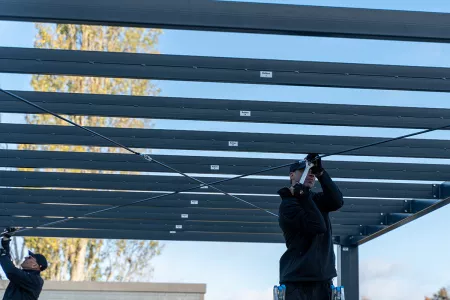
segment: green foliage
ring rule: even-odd
[[[161,252],[162,248],[157,241],[145,241],[78,239],[74,238],[70,239],[25,237],[23,242],[27,248],[45,255],[50,263],[48,270],[42,274],[46,279],[55,280],[70,280],[75,281],[90,280],[125,281],[138,280],[151,272],[150,260]],[[35,48],[92,51],[158,53],[156,47],[161,30],[151,29],[61,24],[36,24],[37,33],[35,41]],[[148,80],[113,78],[99,78],[68,76],[42,75],[33,75],[31,85],[35,91],[127,95],[155,95],[159,93],[159,89]],[[86,126],[101,126],[146,128],[150,126],[149,121],[126,118],[109,118],[94,116],[64,116],[79,124]],[[20,145],[19,149],[36,149],[52,151],[101,152],[102,148],[64,145]],[[26,115],[26,122],[30,124],[40,124],[68,126],[65,122],[50,115],[40,114]],[[70,172],[96,172],[100,171],[76,170]],[[123,150],[110,148],[109,152],[118,152]]]

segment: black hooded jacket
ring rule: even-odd
[[[0,255],[0,264],[10,282],[7,287],[4,293],[3,300],[34,300],[38,299],[44,285],[44,281],[40,275],[40,271],[17,269],[11,260],[10,253],[9,241],[1,241],[3,247],[6,251],[6,255]]]
[[[329,216],[329,212],[335,211],[339,209],[343,206],[343,196],[339,189],[332,180],[326,171],[318,179],[322,187],[322,192],[318,193],[313,192],[308,188],[301,186],[301,192],[297,194],[299,196],[293,196],[288,187],[280,189],[278,193],[282,199],[279,209],[279,224],[283,232],[286,243],[287,249],[280,259],[280,284],[310,281],[327,281],[337,276],[332,237],[332,228]]]

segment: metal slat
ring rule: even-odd
[[[22,168],[54,168],[123,171],[148,172],[168,172],[168,169],[159,165],[145,163],[139,156],[124,154],[94,153],[83,153],[48,151],[6,150],[0,150],[0,166]],[[450,165],[424,164],[390,163],[327,161],[323,163],[331,177],[378,179],[444,181],[450,178]],[[151,155],[155,159],[174,167],[179,171],[187,173],[220,174],[246,174],[255,172],[264,169],[289,163],[293,160],[280,159],[234,158],[187,156]],[[287,168],[282,168],[265,173],[262,175],[287,176],[288,172]]]
[[[191,180],[181,177],[130,175],[83,174],[71,173],[33,172],[0,171],[0,176],[4,186],[19,187],[53,187],[103,189],[122,190],[153,191],[167,191],[182,190],[195,187],[199,185]],[[337,184],[345,196],[350,197],[377,197],[400,198],[414,198],[433,199],[433,190],[431,184],[376,183],[366,182],[337,182]],[[263,194],[275,194],[281,188],[285,186],[285,182],[281,180],[249,179],[243,179],[239,182],[231,181],[216,186],[230,193]],[[206,189],[197,189],[196,192],[215,192],[210,188]],[[212,182],[219,178],[202,178],[202,180]],[[316,184],[315,191],[320,190]]]
[[[432,119],[437,117],[450,118],[450,109],[418,107],[388,106],[355,105],[351,104],[333,104],[307,103],[268,101],[211,99],[150,96],[116,95],[92,94],[23,91],[11,90],[11,92],[20,96],[31,99],[35,102],[39,103],[56,104],[89,104],[93,105],[130,106],[154,107],[181,108],[204,109],[236,110],[267,111],[301,113],[305,111],[313,111],[322,114],[346,114],[350,115],[357,114],[371,116],[380,116],[422,118],[427,118]],[[9,96],[4,94],[0,94],[0,99],[4,104],[8,101],[22,103],[24,108],[30,106],[13,99]]]
[[[166,213],[153,213],[150,209],[149,212],[123,212],[119,209],[100,213],[99,217],[120,223],[122,222],[126,223],[130,220],[140,220],[143,222],[151,220],[159,220],[164,222],[169,221],[182,221],[186,219],[197,221],[210,222],[244,223],[272,223],[277,226],[277,218],[268,214],[264,215],[251,213],[245,214],[214,214],[216,215],[198,213],[188,214],[183,214],[171,213],[169,209]],[[85,213],[95,211],[93,210],[74,210],[70,211],[62,209],[55,209],[47,208],[47,210],[37,209],[32,211],[21,209],[8,208],[0,210],[3,216],[18,216],[41,217],[82,217]],[[339,213],[334,214],[330,219],[333,224],[348,225],[371,225],[384,224],[386,218],[378,213],[361,213],[357,214],[351,213]],[[187,218],[183,218],[182,215],[187,215]]]
[[[396,107],[334,104],[297,103],[281,102],[229,100],[130,96],[32,92],[10,91],[16,94],[59,114],[96,116],[171,119],[216,121],[277,123],[320,125],[401,128],[434,128],[444,126],[450,123],[450,109]],[[40,114],[40,110],[17,100],[5,94],[0,94],[0,100],[2,104],[0,108],[1,112]]]
[[[1,200],[5,203],[47,203],[62,204],[66,205],[67,203],[76,204],[103,205],[98,207],[100,209],[106,205],[123,205],[132,202],[131,200],[121,199],[120,200],[105,198],[56,198],[34,197],[8,196],[1,195]],[[345,205],[340,210],[341,212],[382,213],[403,213],[409,211],[409,202],[412,200],[386,200],[392,202],[384,205],[376,204],[376,199],[360,199],[356,201],[351,201],[354,199],[345,199]],[[223,201],[202,201],[194,200],[197,204],[193,205],[190,200],[155,200],[135,206],[137,207],[146,207],[185,208],[197,207],[215,209],[249,209],[248,204],[235,200],[226,201],[224,198]],[[250,202],[264,209],[276,211],[279,207],[279,198],[276,202]]]
[[[97,191],[75,190],[60,190],[40,189],[0,188],[0,195],[5,196],[16,196],[33,198],[36,197],[45,197],[64,198],[102,199],[133,200],[140,199],[157,195],[159,193],[141,192],[111,191]],[[182,193],[166,196],[164,200],[187,201],[196,200],[200,201],[223,202],[230,199],[225,195],[215,195],[191,193]],[[363,205],[366,203],[370,203],[374,205],[392,205],[392,203],[398,203],[397,200],[386,199],[358,198],[346,198],[348,203],[352,203],[355,205]],[[244,195],[246,194],[240,196],[247,201],[263,201],[279,203],[279,195],[263,197],[259,195]]]
[[[221,232],[250,233],[281,233],[280,226],[276,223],[259,223],[237,222],[230,223],[228,222],[206,222],[190,220],[129,220],[119,220],[87,218],[83,218],[46,226],[40,228],[61,228],[70,229],[75,228],[98,229],[118,229],[144,231],[175,230],[181,232],[193,231],[208,232]],[[24,227],[40,227],[47,223],[61,220],[60,218],[52,217],[43,218],[36,216],[26,218],[13,216],[7,217],[1,216],[0,222],[3,226]],[[360,225],[346,225],[336,224],[332,226],[334,235],[351,235],[358,234],[364,230]],[[373,227],[373,224],[368,227]]]
[[[233,224],[221,225],[220,223],[206,224],[199,222],[162,222],[158,221],[150,222],[135,222],[131,220],[124,222],[114,222],[110,220],[94,220],[90,219],[86,220],[73,220],[48,227],[40,227],[42,228],[83,229],[125,230],[146,231],[162,231],[193,232],[216,233],[239,233],[268,234],[282,234],[281,230],[278,225],[274,226],[269,226],[262,224],[256,224],[252,225],[244,224]],[[46,220],[41,218],[10,218],[6,220],[0,220],[0,226],[6,227],[10,226],[15,227],[38,227],[50,221],[58,221],[55,218]],[[333,225],[333,231],[334,235],[349,235],[358,234],[362,231],[360,226],[356,225]]]
[[[52,227],[70,229],[96,229],[119,230],[156,231],[167,231],[188,232],[233,233],[250,233],[259,234],[263,233],[274,234],[280,234],[281,232],[279,226],[265,226],[264,224],[260,225],[247,226],[230,224],[226,226],[220,226],[213,224],[191,224],[184,222],[155,222],[151,223],[145,222],[133,222],[129,220],[124,221],[104,220],[108,222],[97,222],[97,220],[75,220],[55,225]],[[46,223],[42,221],[33,219],[31,220],[17,220],[14,222],[0,222],[2,224],[9,226],[24,227],[22,226],[37,227]]]
[[[227,222],[231,225],[240,225],[234,223],[257,223],[278,228],[278,219],[272,216],[258,210],[246,210],[217,209],[185,208],[165,208],[135,207],[131,206],[107,211],[97,215],[92,215],[88,218],[95,218],[110,219],[110,222],[126,223],[129,221],[139,221],[143,223],[154,220],[158,220],[162,222],[171,221],[181,221]],[[59,217],[83,217],[85,214],[100,210],[105,207],[83,206],[66,205],[68,206],[54,205],[20,204],[2,204],[0,210],[3,216],[21,216],[44,217],[48,216]],[[385,214],[375,213],[361,213],[357,214],[346,212],[331,212],[330,217],[332,224],[349,225],[372,225],[383,224],[386,219]]]
[[[119,0],[105,2],[98,0],[93,1],[81,0],[76,2],[49,0],[34,1],[30,0],[1,0],[0,19],[19,21],[101,25],[135,27],[153,27],[174,29],[218,31],[309,36],[351,38],[378,39],[446,43],[450,41],[450,35],[446,29],[450,26],[447,13],[383,10],[273,4],[230,2],[192,0],[188,1],[160,0],[147,1],[141,0],[132,0],[125,3]]]
[[[88,191],[72,191],[29,189],[10,189],[0,188],[0,198],[3,203],[36,203],[75,204],[104,205],[122,205],[137,200],[151,197],[155,195],[151,193],[144,193]],[[224,195],[186,194],[177,194],[160,199],[156,199],[148,202],[141,203],[135,207],[165,207],[190,208],[194,207],[211,208],[249,209],[248,205],[240,201],[232,199]],[[376,212],[383,213],[406,212],[411,211],[411,201],[407,200],[392,200],[376,199],[354,198],[344,198],[345,205],[339,210],[343,212]],[[240,195],[241,198],[254,204],[266,209],[278,209],[280,202],[279,196],[267,197]]]
[[[113,239],[155,240],[180,241],[204,241],[258,243],[284,243],[284,239],[282,235],[278,234],[252,234],[224,233],[190,232],[177,232],[173,234],[165,231],[147,231],[125,230],[80,230],[74,229],[70,230],[58,229],[35,229],[18,233],[15,236],[30,236],[49,237],[80,238]]]
[[[450,92],[450,80],[442,80],[450,77],[450,68],[358,64],[291,61],[233,58],[224,58],[144,54],[59,50],[12,48],[0,48],[0,72],[8,73],[43,74],[106,77],[215,82],[275,85],[313,86],[322,87],[374,89]],[[261,72],[270,72],[268,76]]]
[[[161,149],[233,151],[256,152],[263,152],[286,153],[331,153],[345,150],[355,147],[386,140],[382,138],[334,136],[326,136],[256,133],[222,132],[150,129],[96,128],[92,129],[129,147]],[[64,126],[9,124],[0,124],[0,138],[4,143],[53,144],[98,146],[113,146],[110,142],[91,136],[87,133],[74,127]],[[450,154],[450,141],[442,140],[403,139],[380,145],[350,152],[349,155],[433,158],[448,158]],[[230,146],[230,142],[238,142],[237,146],[232,146]]]

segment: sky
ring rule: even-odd
[[[442,44],[321,38],[190,31],[164,30],[158,47],[161,53],[170,54],[321,61],[412,65],[421,66],[450,66],[450,45]],[[431,295],[441,287],[450,286],[450,238],[446,229],[450,224],[450,207],[445,207],[362,246],[359,250],[360,264],[360,293],[374,300],[414,300],[423,299],[425,295]],[[218,243],[206,242],[165,242],[164,253],[153,261],[155,270],[153,281],[162,282],[207,283],[207,300],[229,300],[233,299],[262,300],[271,299],[270,289],[278,282],[278,261],[286,247],[282,244]],[[163,96],[176,96],[205,98],[352,104],[450,108],[449,94],[417,92],[274,86],[260,86],[237,84],[154,81],[162,91]],[[337,135],[371,136],[392,137],[411,132],[407,130],[357,128],[353,129],[322,126],[241,124],[239,128],[235,125],[218,122],[206,122],[163,120],[154,120],[155,128],[192,129],[238,131],[245,125],[245,131],[256,132],[327,134],[332,130]],[[450,12],[450,2],[442,0],[416,1],[355,0],[335,1],[330,0],[298,1],[265,1],[278,3],[427,11]],[[32,47],[35,33],[33,23],[0,22],[0,46]],[[30,90],[28,75],[0,74],[0,87],[7,89]],[[428,138],[450,139],[448,132],[437,132],[419,137]],[[161,149],[155,153],[194,155],[193,151],[178,151]],[[20,116],[3,114],[2,122],[21,122]],[[450,164],[450,160],[427,159],[420,162]],[[295,157],[281,154],[260,154],[259,157]],[[356,159],[349,156],[340,156],[329,159]],[[396,159],[395,161],[414,162],[413,159]],[[391,158],[382,158],[377,161],[393,161]],[[358,160],[375,160],[359,156]]]

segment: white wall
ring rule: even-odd
[[[121,300],[125,299],[130,300],[203,300],[206,292],[206,285],[202,284],[181,284],[159,283],[110,283],[88,282],[66,282],[46,281],[39,300],[79,300],[83,299],[96,300]],[[0,281],[0,293],[3,293],[9,281]]]

